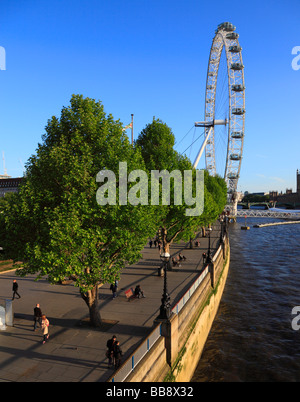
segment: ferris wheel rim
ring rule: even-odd
[[[216,90],[218,81],[220,62],[223,49],[225,49],[225,53],[227,68],[228,96],[229,103],[228,118],[227,141],[226,160],[224,176],[228,188],[228,192],[236,192],[240,172],[243,150],[245,126],[245,91],[244,68],[242,57],[242,49],[238,40],[239,36],[235,31],[235,27],[230,23],[223,23],[218,26],[211,46],[208,65],[205,94],[205,121],[215,121]],[[215,153],[215,140],[214,125],[213,125],[210,136],[205,148],[205,158],[206,168],[212,176],[217,173]],[[208,135],[208,129],[206,129],[206,135]]]

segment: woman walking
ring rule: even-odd
[[[49,320],[47,319],[45,314],[43,314],[42,317],[41,326],[43,333],[43,342],[41,343],[45,344],[46,340],[48,340],[49,336]]]

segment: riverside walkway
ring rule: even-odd
[[[108,283],[99,288],[99,307],[104,324],[102,329],[93,329],[87,325],[88,310],[78,291],[71,283],[66,285],[51,285],[44,279],[36,281],[34,275],[23,278],[16,277],[14,270],[0,274],[0,305],[5,305],[5,299],[12,299],[12,281],[17,278],[21,298],[13,301],[14,317],[14,327],[8,326],[0,332],[0,382],[106,382],[115,372],[109,367],[105,353],[107,340],[115,334],[120,342],[124,362],[151,331],[154,319],[158,316],[163,289],[163,277],[158,276],[157,269],[160,265],[159,250],[147,244],[142,253],[144,257],[137,263],[127,267],[122,271],[118,287],[117,297],[113,299]],[[208,238],[197,237],[201,245],[190,250],[189,243],[184,243],[172,245],[170,251],[172,257],[180,252],[188,259],[181,263],[181,267],[174,267],[172,271],[167,271],[168,287],[172,307],[176,304],[198,275],[203,266],[202,254],[208,250]],[[50,339],[43,345],[41,330],[33,331],[33,309],[38,302],[50,322]],[[139,283],[147,298],[135,299],[129,302],[124,291],[135,286]],[[211,236],[211,247],[212,253],[218,247],[220,234],[219,227],[215,226]]]

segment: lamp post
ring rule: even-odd
[[[170,256],[171,255],[167,252],[163,251],[163,252],[160,256],[161,260],[163,261],[164,267],[164,284],[163,293],[161,301],[160,312],[159,316],[156,318],[161,319],[169,319],[171,315],[170,297],[168,293],[167,286],[167,266]]]
[[[222,214],[220,217],[221,229],[220,240],[220,244],[223,244],[223,238],[224,232],[223,228],[224,222],[224,217]]]
[[[131,114],[131,142],[133,145],[133,118],[134,114]]]
[[[209,236],[209,242],[208,249],[207,262],[210,263],[211,261],[211,236],[210,238],[212,229],[211,227],[208,228]]]

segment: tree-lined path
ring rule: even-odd
[[[33,275],[22,278],[16,277],[13,271],[0,274],[0,303],[12,296],[12,282],[15,277],[19,284],[19,290],[22,298],[14,301],[15,325],[0,332],[0,381],[35,382],[49,381],[54,382],[72,381],[79,382],[105,382],[113,374],[113,370],[107,368],[107,360],[105,356],[106,342],[114,333],[119,340],[124,353],[124,360],[132,353],[143,339],[150,333],[153,321],[158,316],[163,288],[163,277],[157,276],[157,268],[160,263],[158,249],[147,245],[143,251],[143,259],[122,271],[118,291],[118,297],[114,300],[108,284],[102,286],[99,290],[99,305],[105,326],[96,330],[86,324],[87,311],[76,288],[71,283],[66,285],[51,285],[44,279],[36,282]],[[189,244],[171,245],[171,255],[181,252],[188,258],[180,267],[168,272],[168,285],[172,306],[177,302],[199,273],[202,266],[202,253],[207,251],[209,238],[200,238],[200,247],[189,249]],[[33,332],[33,309],[36,303],[40,303],[42,310],[50,320],[50,340],[42,346],[42,335],[40,331]],[[139,283],[147,296],[143,299],[136,299],[128,303],[124,291]],[[212,249],[217,245],[220,232],[216,229],[212,231],[211,241]]]

